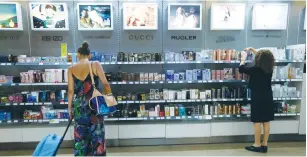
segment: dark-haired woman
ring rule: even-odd
[[[273,54],[268,50],[261,50],[257,52],[254,48],[247,48],[241,54],[241,61],[239,69],[239,72],[242,73],[248,74],[250,78],[249,81],[249,87],[251,91],[251,120],[254,124],[254,139],[255,141],[253,145],[246,147],[246,150],[257,152],[262,152],[266,153],[268,150],[268,143],[270,128],[270,121],[274,120],[274,114],[273,95],[271,87],[271,82],[273,70],[275,62]],[[255,55],[255,65],[251,67],[245,67],[245,61],[247,54],[245,51],[252,51]],[[261,129],[263,125],[263,130],[264,134],[263,138],[263,142],[261,144]]]
[[[78,50],[77,56],[79,61],[68,69],[68,107],[70,118],[74,118],[75,122],[74,131],[74,156],[106,156],[106,146],[104,125],[104,121],[103,116],[96,116],[91,110],[88,105],[89,100],[92,96],[93,86],[91,81],[89,65],[91,67],[94,77],[95,84],[97,88],[99,80],[100,80],[104,86],[105,92],[107,94],[111,94],[111,89],[106,78],[102,67],[99,62],[90,62],[90,51],[89,46],[86,41]]]

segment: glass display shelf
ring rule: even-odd
[[[229,63],[234,64],[238,64],[241,62],[237,60],[227,60],[217,61],[209,60],[207,61],[168,61],[142,62],[101,62],[101,65],[134,65],[147,64],[152,65],[171,64],[213,64],[224,64]],[[74,63],[68,62],[61,62],[57,63],[0,63],[0,66],[42,66],[69,66],[73,64]],[[279,63],[302,63],[305,61],[301,60],[277,60],[274,62]],[[246,61],[246,63],[252,63],[252,61]]]
[[[177,120],[181,120],[179,121],[186,120],[202,120],[202,121],[218,119],[223,119],[236,118],[234,119],[246,118],[250,117],[250,115],[242,114],[240,115],[204,115],[184,116],[177,116],[157,117],[129,117],[123,118],[125,117],[119,118],[105,118],[106,123],[107,122],[122,121],[164,121],[173,120],[171,121]],[[12,120],[0,120],[0,125],[11,124],[11,125],[18,124],[58,124],[63,123],[67,124],[68,120],[69,119],[14,119]],[[291,117],[298,116],[301,114],[299,113],[275,113],[275,117]]]
[[[248,81],[244,80],[203,80],[191,81],[181,80],[179,81],[125,81],[113,82],[109,82],[109,84],[116,85],[122,85],[131,84],[135,85],[150,84],[188,84],[207,83],[245,83]],[[5,83],[6,84],[0,84],[0,86],[66,86],[69,84],[67,83],[13,83],[9,84]],[[301,82],[304,80],[302,79],[272,79],[272,82]]]

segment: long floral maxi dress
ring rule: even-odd
[[[104,121],[103,116],[96,116],[90,108],[89,109],[88,102],[92,96],[93,88],[91,81],[90,75],[83,81],[79,80],[74,76],[75,86],[75,92],[76,96],[74,100],[74,118],[75,122],[74,131],[74,156],[106,156],[106,143],[105,138]],[[98,78],[96,75],[94,78],[96,86],[97,88],[98,82]]]

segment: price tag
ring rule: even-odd
[[[179,83],[183,83],[183,81],[179,81]]]
[[[161,120],[164,120],[165,118],[166,117],[161,117]]]
[[[197,98],[196,102],[200,102],[202,100],[198,99]]]
[[[128,64],[128,62],[124,62],[123,64]]]
[[[150,117],[150,120],[154,120],[154,118],[152,117]]]
[[[241,115],[237,115],[237,117],[241,117]]]
[[[137,118],[137,120],[143,120],[143,118]]]
[[[219,80],[219,82],[223,82],[223,80]]]
[[[63,119],[59,119],[60,122],[63,122],[65,120]]]
[[[209,83],[212,83],[212,80],[208,80]]]
[[[10,120],[8,120],[7,123],[12,123],[12,121]]]
[[[162,84],[165,82],[161,81],[158,83]]]
[[[1,63],[2,66],[6,65],[6,63]]]
[[[218,99],[212,99],[212,101],[218,101]]]
[[[134,103],[134,101],[127,101],[127,103]]]
[[[55,65],[59,65],[59,63],[57,62],[55,63],[53,64]]]
[[[212,119],[212,116],[210,115],[205,115],[205,119]]]
[[[193,117],[191,116],[186,117],[189,119],[190,119]]]
[[[135,84],[139,84],[141,82],[134,82]]]
[[[15,86],[17,84],[13,83],[12,82],[11,86]]]
[[[188,81],[188,83],[192,83],[192,81]]]
[[[231,101],[235,101],[235,99],[230,99]]]
[[[150,83],[155,84],[157,83],[154,81]]]
[[[122,84],[127,84],[127,82],[122,82]]]
[[[185,119],[187,117],[183,116],[182,115],[181,119]]]
[[[129,84],[134,84],[134,82],[129,82]]]
[[[290,100],[290,98],[286,98],[286,100]]]
[[[179,82],[177,81],[172,82],[176,84]]]
[[[29,121],[27,120],[22,121],[25,123],[26,123]]]
[[[49,123],[54,124],[56,124],[60,122],[60,120],[58,119],[51,119],[49,122]]]
[[[219,118],[223,118],[225,116],[223,115],[218,115]]]
[[[45,119],[44,118],[43,122],[49,122],[51,120]]]
[[[179,117],[174,118],[177,119],[177,120],[182,118]]]
[[[203,119],[203,116],[199,116],[198,119],[201,119],[199,120]]]
[[[187,102],[187,100],[182,100],[182,102]]]
[[[21,103],[18,105],[23,105],[21,106],[25,105],[25,103]]]
[[[172,83],[172,81],[168,81],[168,83]]]
[[[227,115],[225,116],[229,118],[230,116],[231,115]]]
[[[117,62],[117,64],[122,64],[122,62]]]
[[[144,84],[148,84],[148,82],[144,82]]]
[[[9,103],[4,104],[7,106],[8,106],[11,104]]]
[[[111,62],[111,64],[115,64],[115,62]]]
[[[203,81],[198,81],[198,83],[203,83]]]
[[[44,120],[38,120],[39,124],[40,123]]]
[[[119,118],[119,120],[126,120],[126,118]]]
[[[12,63],[8,63],[5,65],[12,65]]]
[[[171,117],[166,117],[166,119],[171,119]]]
[[[18,105],[18,103],[13,103],[14,106]]]

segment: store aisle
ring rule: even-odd
[[[163,146],[157,146],[135,147],[108,147],[108,156],[306,156],[306,142],[279,142],[277,143],[271,143],[269,153],[265,154],[248,152],[243,149],[246,143],[233,144],[234,143],[220,144],[214,144],[192,145],[185,145]],[[0,151],[0,156],[10,156],[31,155],[32,151],[30,150],[21,150],[19,151]],[[71,156],[72,150],[68,149],[61,149],[58,155],[65,156]]]

